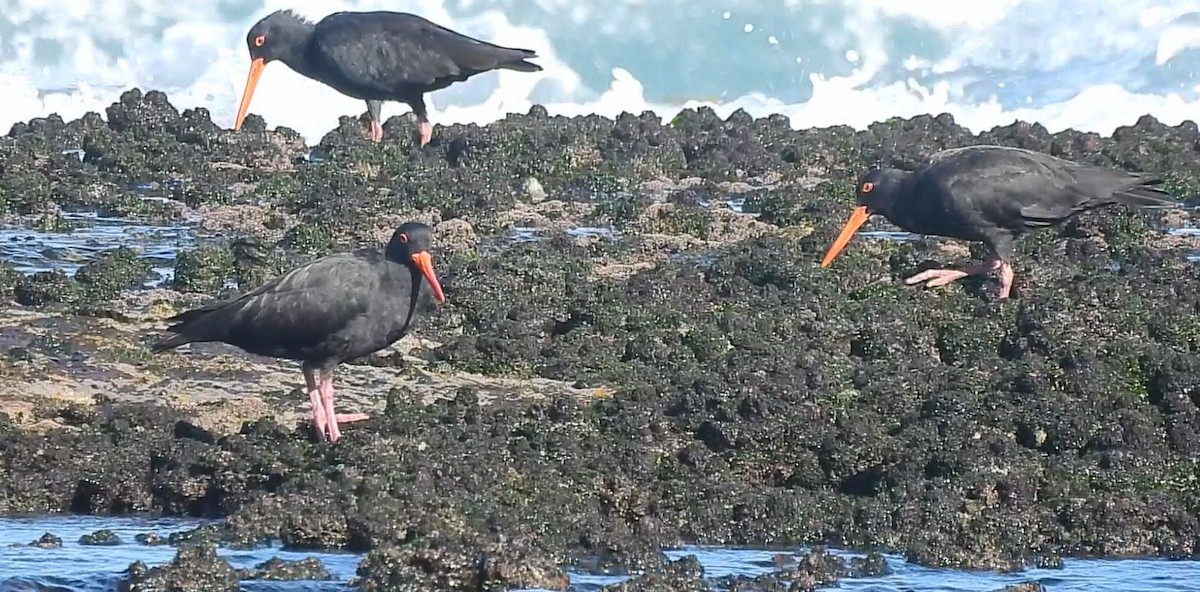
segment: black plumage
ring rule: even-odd
[[[333,407],[332,371],[340,363],[378,351],[393,344],[412,329],[418,311],[430,293],[439,303],[445,300],[432,266],[430,253],[431,229],[422,223],[409,222],[399,226],[383,252],[373,248],[328,256],[294,269],[260,287],[233,300],[217,302],[171,317],[170,335],[151,346],[156,353],[194,342],[224,342],[254,354],[300,361],[312,403],[314,425],[321,436],[335,442],[341,435],[337,423],[365,419],[365,414],[335,415]]]
[[[503,47],[463,35],[414,14],[383,11],[333,13],[315,24],[288,10],[273,12],[255,24],[246,35],[252,63],[235,122],[235,130],[240,128],[259,78],[266,64],[278,59],[300,74],[324,83],[346,95],[366,101],[373,139],[379,141],[382,137],[380,110],[383,101],[400,101],[411,107],[418,120],[422,147],[430,141],[432,132],[424,100],[425,93],[442,89],[481,73],[498,69],[535,72],[543,68],[525,60],[538,57],[535,51]]]
[[[930,286],[940,286],[970,275],[998,272],[1001,280],[1000,298],[1009,297],[1014,273],[1010,263],[1016,239],[1033,230],[1057,224],[1082,211],[1117,204],[1142,207],[1176,205],[1170,195],[1158,187],[1163,181],[1158,177],[1084,165],[1026,149],[983,145],[946,150],[933,155],[927,163],[914,172],[882,168],[868,172],[858,179],[856,210],[824,257],[821,267],[828,267],[870,215],[879,213],[895,225],[909,232],[983,242],[993,255],[982,264],[961,269],[932,269],[907,278],[907,284],[926,282]]]

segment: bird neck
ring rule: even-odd
[[[297,20],[288,24],[285,39],[287,44],[279,50],[279,60],[293,70],[300,74],[311,77],[314,72],[308,57],[308,51],[315,27],[315,25],[305,21]]]

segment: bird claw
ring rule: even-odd
[[[924,282],[927,287],[938,287],[946,285],[969,275],[967,271],[952,269],[932,269],[921,272],[906,279],[905,284],[910,285]]]
[[[968,276],[979,275],[984,275],[994,272],[998,272],[1001,285],[999,295],[1000,299],[1009,298],[1013,279],[1013,271],[1011,265],[999,259],[993,259],[978,265],[960,269],[932,269],[921,272],[904,280],[907,286],[924,282],[926,287],[930,288],[943,286]]]
[[[369,139],[376,142],[382,141],[383,133],[382,126],[380,122],[372,120],[370,123],[370,128],[368,134]]]

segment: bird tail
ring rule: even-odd
[[[1160,178],[1142,178],[1137,185],[1130,188],[1114,192],[1113,197],[1118,201],[1127,205],[1145,207],[1178,205],[1178,201],[1169,193],[1159,187],[1164,182]]]
[[[535,51],[526,49],[506,47],[488,43],[482,42],[493,50],[491,56],[495,61],[495,68],[512,70],[522,72],[536,72],[544,70],[541,66],[525,60],[539,57]]]
[[[544,70],[541,66],[528,61],[524,58],[515,61],[502,63],[497,68],[512,70],[522,72],[536,72]],[[537,57],[535,53],[527,57]],[[534,52],[528,52],[532,54]]]
[[[154,353],[158,353],[190,343],[204,340],[188,334],[187,329],[190,324],[219,308],[225,302],[217,301],[202,307],[181,312],[166,319],[172,323],[166,330],[174,335],[163,338],[151,345],[150,349]]]
[[[454,59],[458,64],[480,72],[496,69],[504,69],[525,72],[533,72],[542,71],[542,67],[526,60],[539,57],[535,51],[526,49],[506,47],[464,36],[450,32],[472,42],[456,49],[462,52]]]
[[[218,301],[202,307],[188,310],[181,312],[166,319],[173,323],[167,330],[177,331],[186,325],[198,319],[219,308],[224,302]]]
[[[162,339],[150,345],[151,352],[157,354],[192,342],[194,340],[183,334],[175,334]]]

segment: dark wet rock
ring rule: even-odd
[[[22,276],[7,262],[0,262],[0,301],[5,302],[11,301],[14,297],[15,290]]]
[[[710,589],[704,580],[704,571],[694,555],[688,555],[666,565],[630,579],[618,584],[608,585],[601,589],[605,592],[650,592],[662,590],[669,590],[681,592],[706,592]]]
[[[1037,554],[1030,563],[1031,565],[1040,569],[1063,569],[1063,558],[1053,552],[1046,554]]]
[[[477,247],[479,239],[473,227],[466,220],[456,219],[442,221],[435,227],[434,232],[438,239],[439,250],[444,248],[448,251],[471,251]]]
[[[289,561],[274,557],[258,565],[253,569],[238,569],[238,577],[242,580],[303,581],[318,581],[331,580],[332,576],[319,559],[311,557],[295,561]]]
[[[872,552],[863,557],[855,557],[850,560],[851,577],[860,578],[867,578],[880,577],[891,574],[892,570],[884,557],[879,552]]]
[[[686,544],[832,546],[896,551],[926,565],[1015,569],[1077,555],[1195,556],[1200,533],[1194,484],[1200,441],[1200,267],[1184,259],[1197,246],[1160,232],[1164,223],[1194,224],[1187,213],[1101,211],[1029,237],[1019,245],[1017,298],[993,302],[991,281],[976,280],[934,291],[903,286],[901,278],[922,268],[981,254],[939,239],[899,243],[858,238],[830,270],[816,264],[850,210],[852,181],[868,165],[911,166],[940,149],[985,142],[1032,147],[1098,165],[1169,174],[1169,187],[1187,200],[1200,196],[1197,126],[1144,119],[1107,137],[1019,122],[974,135],[945,114],[890,120],[869,127],[792,130],[786,120],[690,109],[665,125],[652,116],[550,118],[541,107],[488,126],[444,125],[430,147],[415,151],[409,133],[378,145],[363,139],[361,122],[348,117],[311,154],[290,130],[270,130],[254,115],[237,134],[218,129],[203,109],[179,111],[160,93],[129,91],[107,113],[70,122],[51,117],[17,125],[0,143],[0,205],[56,225],[65,206],[115,211],[154,221],[231,205],[266,212],[178,256],[174,287],[198,301],[252,288],[286,268],[331,251],[379,244],[402,218],[418,217],[444,229],[446,244],[435,256],[449,300],[421,320],[418,335],[438,345],[414,350],[435,382],[470,372],[511,381],[498,398],[473,386],[433,405],[392,384],[377,387],[390,406],[331,447],[267,418],[223,434],[165,406],[101,400],[88,414],[52,399],[30,412],[39,431],[0,423],[0,512],[160,513],[229,519],[170,539],[249,545],[273,538],[293,549],[327,548],[374,552],[363,568],[371,581],[469,585],[484,577],[510,582],[558,582],[560,564],[602,574],[663,567],[661,548]],[[20,279],[12,293],[23,305],[80,304],[139,282],[113,258],[74,279],[53,272]],[[57,330],[13,343],[2,361],[20,369],[46,358],[63,367],[77,362],[76,347]],[[525,397],[526,379],[602,388],[603,397]],[[823,559],[804,559],[807,582],[817,585],[848,570]],[[614,237],[586,240],[563,233],[581,221],[618,230]],[[719,203],[736,198],[759,217],[754,228]],[[528,225],[542,238],[513,245],[509,234]],[[883,567],[870,560],[847,569],[866,575]],[[683,586],[701,586],[699,572],[677,576]],[[479,557],[496,570],[480,576]]]
[[[819,201],[833,197],[842,199],[847,203],[852,203],[854,194],[852,182],[846,181],[818,181],[810,188],[775,188],[755,190],[746,196],[743,208],[745,212],[758,214],[763,222],[784,226],[816,227],[821,221],[821,216],[827,214],[816,205]]]
[[[51,533],[45,533],[38,539],[30,543],[29,546],[45,549],[53,549],[62,547],[62,538]]]
[[[230,243],[230,255],[232,259],[233,275],[240,290],[252,290],[284,272],[289,266],[284,254],[273,245],[254,237],[242,237]],[[218,260],[216,274],[229,273],[223,261]],[[220,279],[202,280],[198,277],[197,285],[213,285]]]
[[[839,579],[852,576],[842,561],[819,550],[817,550],[800,558],[799,562],[782,570],[754,577],[738,576],[728,576],[716,579],[714,589],[728,590],[730,592],[810,592],[815,590],[837,588]]]
[[[112,176],[144,183],[155,182],[164,186],[167,196],[182,200],[194,206],[204,202],[221,202],[230,199],[228,188],[234,181],[257,177],[254,168],[269,170],[286,167],[303,148],[295,133],[281,129],[276,132],[239,135],[229,142],[217,138],[225,133],[214,125],[206,108],[188,109],[180,113],[161,92],[134,89],[124,93],[118,102],[107,109],[107,126],[88,129],[83,138],[84,163]]]
[[[104,529],[88,534],[82,535],[79,541],[79,545],[92,546],[117,546],[122,544],[120,537],[111,530]]]
[[[822,548],[817,548],[802,556],[796,565],[780,571],[772,576],[790,582],[788,591],[795,592],[812,590],[833,585],[841,578],[852,576],[852,572],[844,560],[834,555],[830,554]]]
[[[159,546],[168,544],[168,539],[156,533],[140,533],[135,536],[135,541],[141,545],[150,546]]]
[[[1026,582],[1024,583],[1007,586],[996,592],[1044,592],[1046,589],[1040,582]]]
[[[85,265],[76,272],[74,278],[79,284],[82,298],[93,301],[98,301],[114,299],[125,289],[140,287],[150,276],[150,265],[140,258],[136,252],[126,247],[120,247]]]
[[[206,524],[190,530],[171,533],[168,537],[169,544],[173,546],[178,546],[184,544],[198,545],[215,544],[226,541],[226,531],[222,526],[215,524]]]
[[[731,592],[788,592],[791,587],[788,583],[775,574],[766,574],[754,577],[726,577],[718,579],[716,583],[724,590]],[[795,590],[805,590],[804,583],[796,584]]]
[[[552,564],[510,555],[502,551],[498,554],[486,554],[435,547],[418,548],[404,547],[380,549],[370,552],[358,567],[359,585],[366,592],[405,589],[421,589],[455,591],[482,590],[498,590],[518,588],[534,588],[550,590],[566,590],[569,583],[566,573]]]
[[[174,273],[174,284],[179,291],[215,293],[223,288],[227,280],[235,276],[234,261],[232,255],[227,249],[209,246],[183,252],[177,256]]]
[[[217,556],[215,547],[208,545],[195,546],[188,545],[180,547],[174,559],[166,565],[150,568],[140,561],[130,565],[126,577],[117,586],[121,592],[235,592],[239,589],[239,579],[236,571],[227,561]]]
[[[79,286],[73,278],[60,271],[41,271],[21,278],[15,286],[14,297],[17,303],[30,306],[42,306],[50,304],[71,304],[79,300]]]

